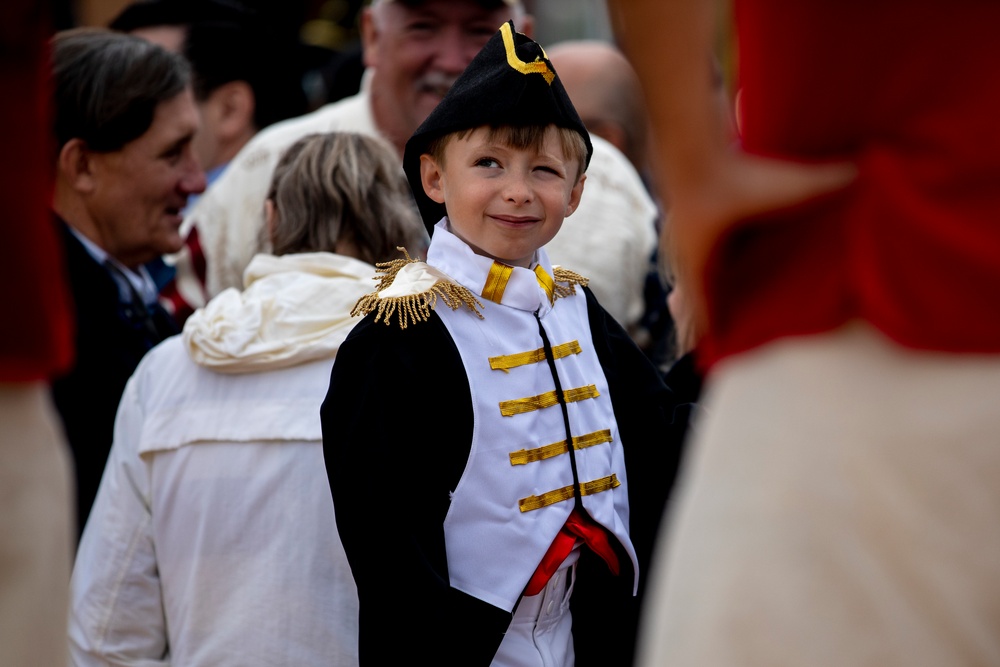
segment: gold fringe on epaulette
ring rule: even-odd
[[[575,294],[575,285],[587,286],[589,283],[589,279],[573,271],[560,267],[553,267],[555,287],[553,291],[556,298],[570,296]]]
[[[483,305],[470,290],[456,283],[441,281],[437,282],[427,292],[400,297],[380,298],[379,293],[392,284],[402,267],[419,261],[411,258],[405,248],[400,247],[406,258],[376,264],[378,285],[376,291],[360,298],[352,310],[352,316],[363,316],[376,311],[375,323],[382,319],[388,326],[394,313],[398,313],[398,319],[401,329],[405,330],[411,322],[427,321],[439,298],[446,305],[454,311],[464,304],[481,319],[484,319],[479,310]]]

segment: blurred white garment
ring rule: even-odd
[[[366,136],[379,137],[372,115],[366,77],[358,94],[324,106],[314,112],[279,122],[261,130],[243,147],[220,177],[205,192],[189,210],[182,225],[181,234],[186,237],[192,227],[196,225],[206,264],[206,288],[210,298],[231,287],[239,288],[245,269],[254,255],[270,250],[264,234],[264,204],[274,169],[285,150],[307,134],[337,131],[358,133]],[[179,280],[194,273],[189,257],[177,256],[167,260],[176,264]],[[191,303],[197,307],[204,303]]]
[[[0,666],[64,665],[67,655],[65,638],[68,601],[68,574],[76,530],[72,471],[73,461],[47,382],[0,382],[0,497]]]
[[[996,447],[1000,430],[1000,359],[995,355],[954,354],[903,348],[866,324],[852,323],[837,330],[808,336],[788,337],[721,361],[708,377],[702,421],[695,426],[665,530],[660,538],[642,618],[638,665],[645,667],[786,667],[928,667],[1000,664],[1000,448]]]
[[[644,312],[644,285],[657,239],[655,226],[658,210],[636,170],[624,155],[611,144],[595,135],[591,135],[594,153],[589,166],[580,205],[576,211],[564,220],[561,230],[545,247],[552,262],[587,277],[591,288],[601,305],[627,330],[637,325]]]
[[[114,442],[98,495],[78,551],[71,585],[70,654],[74,665],[161,665],[210,666],[357,665],[358,602],[354,581],[339,538],[324,462],[319,414],[338,345],[358,320],[347,315],[359,295],[371,290],[375,268],[350,258],[318,253],[255,258],[247,272],[247,291],[222,295],[190,319],[184,335],[172,337],[148,353],[127,385],[117,416]],[[192,356],[205,360],[207,367],[194,363]]]

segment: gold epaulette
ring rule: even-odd
[[[448,279],[442,274],[438,274],[438,280],[428,288],[420,292],[384,297],[380,294],[393,285],[402,269],[409,265],[427,265],[410,257],[405,248],[397,248],[404,253],[405,258],[376,264],[377,275],[375,279],[379,281],[375,291],[360,298],[352,310],[352,316],[365,316],[372,312],[376,312],[375,323],[382,319],[388,326],[394,313],[398,314],[398,322],[403,330],[412,322],[427,321],[439,298],[442,302],[454,311],[464,304],[482,320],[483,317],[479,310],[483,305],[470,290]]]
[[[589,279],[579,274],[559,266],[553,266],[553,272],[554,274],[553,279],[555,283],[553,291],[555,298],[570,296],[575,294],[575,285],[587,286],[589,283]]]

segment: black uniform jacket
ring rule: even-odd
[[[403,331],[394,318],[389,325],[369,315],[351,333],[339,351],[321,413],[326,462],[339,530],[357,584],[360,601],[360,659],[364,666],[420,664],[475,666],[491,664],[512,614],[449,587],[443,524],[449,505],[449,491],[457,486],[470,450],[473,426],[470,387],[457,349],[442,321],[433,312],[429,321],[412,323]],[[664,437],[673,415],[673,397],[658,373],[619,325],[604,310],[585,287],[593,339],[608,381],[626,461],[630,509],[630,535],[637,552],[643,582],[659,520],[677,468],[679,453]],[[628,556],[621,556],[622,572],[615,578],[600,558],[585,549],[577,566],[576,588],[571,599],[577,665],[630,665],[641,599],[632,595],[633,576]]]
[[[178,332],[177,326],[166,311],[158,307],[144,313],[121,301],[118,286],[105,267],[98,263],[64,223],[60,223],[76,317],[75,362],[70,371],[53,382],[53,395],[74,459],[77,491],[78,531],[82,531],[98,488],[112,442],[114,421],[125,384],[146,352],[165,338]]]

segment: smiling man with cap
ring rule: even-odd
[[[361,12],[361,27],[365,73],[359,93],[302,116],[277,123],[261,131],[237,154],[224,174],[216,180],[185,217],[183,232],[196,227],[206,261],[202,281],[206,294],[188,293],[184,295],[192,306],[200,306],[205,299],[228,287],[242,288],[243,271],[256,251],[265,250],[263,204],[272,172],[283,150],[303,136],[315,132],[348,131],[383,138],[401,157],[404,143],[442,98],[446,91],[504,20],[513,19],[530,34],[533,21],[519,0],[375,0]],[[179,276],[191,278],[193,270],[182,258],[177,266]]]

